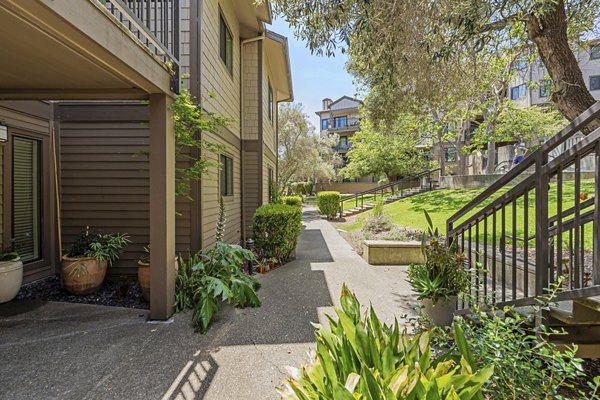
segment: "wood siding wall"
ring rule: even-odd
[[[132,241],[113,269],[108,272],[113,274],[132,274],[136,272],[138,258],[145,253],[143,249],[149,242],[149,168],[147,156],[135,154],[149,150],[148,106],[133,103],[121,104],[96,104],[67,104],[59,106],[60,130],[62,229],[63,245],[66,251],[80,231],[89,225],[94,231],[129,233]],[[187,253],[190,248],[191,226],[190,217],[190,201],[178,199],[177,210],[181,215],[177,215],[177,252]]]

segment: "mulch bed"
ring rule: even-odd
[[[22,287],[16,299],[24,299],[48,301],[55,301],[88,304],[143,309],[149,309],[149,304],[143,297],[138,282],[132,278],[109,278],[105,280],[101,288],[95,293],[87,295],[71,295],[62,288],[61,281],[59,276],[44,279]]]

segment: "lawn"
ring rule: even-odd
[[[480,193],[484,189],[446,189],[423,193],[389,204],[384,207],[392,222],[397,226],[425,231],[427,225],[423,210],[427,210],[434,224],[440,231],[445,232],[447,219]],[[563,183],[563,210],[573,207],[575,194],[573,180]],[[529,197],[528,236],[533,235],[535,228],[535,197],[532,191]],[[517,214],[516,233],[518,237],[524,237],[524,214],[523,199],[517,202]],[[341,226],[343,230],[353,231],[362,229],[365,219],[368,215],[368,211],[358,216],[355,222]],[[557,205],[557,196],[556,185],[552,184],[549,194],[549,216],[556,215]],[[594,193],[594,185],[593,180],[582,180],[581,185],[581,192],[586,192],[591,198]],[[512,236],[512,207],[507,207],[506,212],[506,233]],[[585,247],[589,249],[592,245],[592,230],[586,225],[585,236]],[[508,190],[504,189],[491,199],[483,203],[478,209],[480,209]],[[500,232],[500,212],[497,217],[497,232]],[[488,218],[488,231],[491,232],[491,218]],[[483,223],[480,227],[481,237],[483,230]]]

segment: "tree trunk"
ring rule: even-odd
[[[489,143],[488,141],[487,155],[486,174],[493,174],[495,170],[496,148],[496,143],[492,141],[490,141]]]
[[[585,85],[584,79],[576,58],[569,46],[567,35],[567,19],[563,0],[558,0],[554,11],[538,17],[531,15],[527,23],[528,38],[536,44],[540,56],[554,84],[555,90],[552,96],[552,100],[561,114],[570,121],[574,119],[596,102]],[[600,120],[596,119],[596,121],[591,123],[586,133],[600,126]]]

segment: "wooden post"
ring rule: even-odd
[[[172,315],[175,296],[176,267],[175,262],[175,141],[174,122],[171,107],[172,99],[165,94],[151,94],[150,99],[150,243],[151,248],[150,257],[151,270],[150,297],[150,318],[154,320],[166,320]]]

